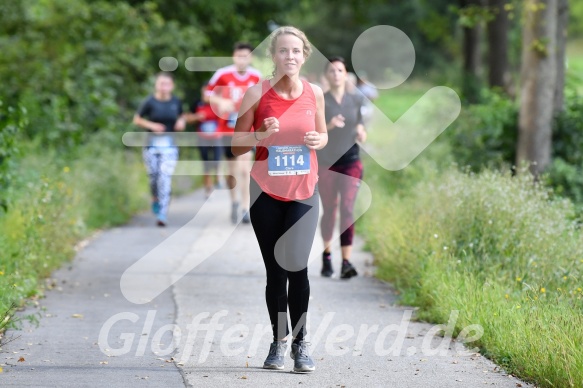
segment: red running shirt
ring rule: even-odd
[[[207,139],[216,139],[222,137],[222,134],[219,129],[219,117],[215,113],[209,104],[202,104],[197,107],[195,112],[203,116],[203,118],[197,127],[198,135],[200,138]]]
[[[234,131],[234,121],[242,100],[243,96],[248,88],[258,83],[261,77],[261,73],[254,68],[248,67],[244,75],[239,74],[234,64],[220,69],[216,72],[210,80],[206,89],[206,94],[210,96],[213,92],[222,97],[233,101],[235,108],[234,112],[229,112],[221,116],[219,122],[219,130],[231,136]],[[213,106],[213,110],[218,113],[218,109]],[[234,114],[234,118],[229,116]]]
[[[258,143],[254,164],[251,171],[251,175],[265,193],[278,200],[283,201],[303,200],[312,197],[318,179],[318,164],[315,150],[307,149],[304,142],[306,132],[315,131],[316,125],[316,99],[311,86],[308,82],[302,80],[303,88],[302,94],[296,99],[291,100],[283,99],[271,88],[269,80],[264,80],[262,84],[262,95],[255,113],[254,128],[261,128],[264,118],[273,117],[278,119],[280,126],[279,131]],[[288,147],[296,149],[303,147],[305,155],[302,156],[302,162],[296,166],[298,170],[303,170],[301,174],[297,175],[293,172],[288,175],[284,175],[284,159],[274,160],[280,153],[272,150],[284,150]],[[285,160],[286,167],[292,165],[292,154],[283,152],[281,155]],[[282,165],[281,171],[273,172],[275,164]],[[293,161],[299,160],[299,154],[295,153]],[[273,151],[269,162],[269,150]]]

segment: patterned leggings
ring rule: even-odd
[[[163,149],[152,147],[148,147],[143,149],[143,158],[149,178],[150,188],[152,196],[157,198],[159,205],[159,217],[165,219],[167,215],[169,206],[171,191],[171,181],[178,157],[178,147],[168,147]]]

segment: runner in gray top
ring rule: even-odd
[[[331,244],[338,206],[340,209],[340,238],[342,257],[342,263],[340,275],[341,279],[348,279],[357,275],[357,271],[349,260],[351,255],[354,230],[353,209],[363,172],[363,168],[359,155],[359,146],[356,141],[364,142],[367,136],[363,123],[361,111],[363,98],[358,94],[349,93],[346,89],[347,72],[344,59],[340,57],[331,57],[325,68],[325,75],[331,89],[325,93],[325,118],[329,135],[329,140],[326,147],[318,151],[319,173],[319,179],[318,184],[321,196],[323,213],[321,221],[321,232],[325,249],[323,253],[323,263],[321,275],[329,278],[333,273],[331,253]]]

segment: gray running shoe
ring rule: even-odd
[[[234,203],[232,204],[231,219],[232,223],[235,224],[238,222],[239,203]]]
[[[247,224],[251,222],[250,217],[249,210],[243,210],[242,222],[245,224]]]
[[[263,368],[266,369],[273,369],[280,370],[284,369],[284,356],[287,349],[287,341],[274,341],[270,346],[269,353],[264,363]]]
[[[293,360],[294,358],[294,372],[311,372],[315,370],[315,365],[312,359],[309,354],[309,343],[302,340],[298,344],[292,343],[290,355]]]

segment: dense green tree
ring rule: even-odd
[[[128,118],[123,107],[133,108],[148,90],[148,81],[153,73],[159,71],[158,62],[162,56],[173,56],[182,61],[198,50],[203,40],[200,32],[193,27],[185,27],[176,22],[167,22],[158,14],[154,5],[149,3],[133,7],[124,2],[49,0],[40,1],[26,0],[19,2],[4,2],[0,4],[0,48],[3,54],[0,58],[0,76],[4,81],[1,93],[9,103],[22,105],[30,111],[30,122],[24,134],[58,146],[70,146],[84,141],[89,133],[101,129],[116,128]]]
[[[503,89],[507,88],[509,73],[509,64],[508,59],[509,51],[509,32],[510,22],[508,14],[508,4],[507,0],[488,0],[488,7],[492,15],[487,25],[488,53],[488,79],[490,87],[497,87]]]
[[[298,0],[298,6],[291,9],[286,21],[303,29],[314,44],[325,55],[342,55],[350,62],[352,47],[358,36],[368,28],[379,25],[389,25],[399,28],[411,39],[416,51],[416,66],[414,75],[425,75],[427,70],[452,60],[459,51],[455,43],[457,14],[450,11],[451,1],[447,0],[397,0],[387,1],[375,0],[338,2],[329,0],[320,1]]]
[[[155,4],[157,9],[164,19],[175,21],[184,26],[192,26],[199,30],[205,38],[203,46],[205,55],[221,55],[230,54],[234,43],[238,41],[247,41],[257,45],[269,35],[269,22],[274,21],[278,23],[285,21],[285,15],[297,5],[297,0],[281,0],[277,1],[265,0],[250,1],[246,0],[216,0],[212,1],[184,0],[177,2],[158,0],[128,0],[128,3],[137,6],[147,4]]]
[[[463,69],[462,85],[463,95],[468,102],[473,103],[478,102],[479,94],[481,88],[482,52],[483,30],[482,26],[485,13],[484,0],[460,0],[460,21],[463,31],[462,55]]]

